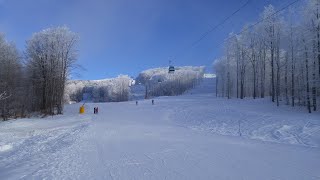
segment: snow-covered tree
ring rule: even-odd
[[[320,87],[320,0],[307,0],[301,11],[292,8],[279,14],[272,5],[267,6],[261,14],[259,23],[252,26],[244,26],[243,31],[239,34],[235,35],[231,34],[226,42],[224,46],[225,52],[223,56],[214,61],[214,66],[217,76],[217,93],[221,96],[242,98],[250,96],[254,98],[261,97],[270,96],[272,101],[280,105],[280,102],[284,100],[285,104],[297,105],[306,105],[309,112],[317,110]],[[299,14],[297,12],[304,12]]]
[[[4,120],[11,116],[16,116],[21,113],[21,109],[16,105],[22,103],[17,101],[19,101],[19,95],[22,95],[20,89],[19,91],[19,86],[21,81],[22,71],[22,66],[20,60],[19,54],[14,44],[6,41],[4,35],[0,33],[0,91],[0,114]]]
[[[32,84],[32,94],[34,98],[32,100],[32,109],[35,111],[41,111],[46,114],[55,114],[56,112],[61,115],[63,108],[63,100],[65,89],[65,84],[70,70],[74,67],[77,56],[77,48],[78,36],[66,27],[58,27],[56,28],[50,28],[34,34],[27,42],[27,47],[26,51],[27,57],[27,64],[28,72],[30,76]]]
[[[72,101],[79,102],[83,100],[83,94],[86,94],[90,96],[90,98],[86,100],[91,100],[94,102],[111,102],[128,101],[130,94],[130,87],[133,80],[132,78],[126,75],[119,75],[118,77],[109,79],[97,80],[78,80],[68,81],[66,88],[65,95],[65,101],[69,102]]]
[[[151,96],[172,96],[179,95],[192,88],[202,79],[204,72],[204,67],[200,66],[200,67],[185,66],[183,67],[176,67],[174,73],[168,73],[168,67],[151,69],[141,72],[135,81],[138,83],[144,84],[146,88],[145,98],[149,98]]]

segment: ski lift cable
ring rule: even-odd
[[[201,35],[200,38],[195,41],[189,46],[186,48],[185,49],[183,52],[187,52],[186,50],[190,48],[192,48],[204,39],[211,33],[227,22],[229,20],[235,15],[248,5],[251,1],[252,0],[247,0],[244,4],[237,9],[235,11],[225,18],[220,22],[216,25],[214,26],[210,29]],[[175,57],[174,59],[176,59]]]
[[[238,33],[231,36],[227,38],[221,43],[217,46],[223,45],[223,43],[224,43],[232,38],[233,38],[252,28],[261,23],[267,19],[278,14],[291,6],[297,3],[302,0],[296,0],[286,5],[269,16],[260,20],[253,24],[248,26]]]
[[[236,14],[240,11],[250,3],[250,0],[247,0],[246,3],[245,3],[239,8],[230,15],[228,16],[215,26],[208,30],[207,32],[203,33],[201,37],[193,43],[192,43],[191,47],[195,46],[197,44],[202,40],[208,36],[208,35],[219,27],[221,26],[234,16]]]

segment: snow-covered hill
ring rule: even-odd
[[[185,66],[181,67],[175,67],[175,73],[168,73],[168,67],[149,69],[140,73],[136,79],[134,79],[126,75],[119,75],[118,77],[114,78],[98,80],[71,80],[67,82],[65,93],[65,102],[78,102],[82,101],[89,102],[113,102],[142,99],[145,98],[145,92],[147,87],[149,96],[156,96],[179,95],[183,93],[194,86],[194,84],[202,78],[204,73],[205,67],[203,66],[196,67],[192,66]]]
[[[151,105],[151,100],[140,100],[137,106],[134,102],[106,103],[87,103],[85,115],[78,114],[80,104],[66,105],[65,115],[43,118],[23,119],[4,122],[0,122],[0,178],[5,179],[174,179],[240,179],[253,180],[286,179],[295,180],[319,178],[320,154],[320,130],[319,113],[308,114],[298,109],[293,110],[285,106],[277,108],[267,100],[255,100],[249,99],[243,100],[215,98],[214,89],[214,79],[204,79],[201,84],[191,91],[182,96],[162,97],[155,99],[155,105]],[[95,106],[99,106],[99,114],[92,114]],[[239,137],[239,123],[242,136]]]
[[[141,72],[136,79],[137,83],[146,84],[147,81],[150,81],[158,83],[160,81],[166,81],[172,78],[172,74],[168,73],[168,68],[170,67],[161,67],[159,68],[155,68],[146,70]],[[205,71],[205,67],[203,66],[178,66],[180,67],[175,67],[174,77],[175,76],[181,78],[179,79],[186,78],[186,76],[195,76],[201,79]]]
[[[146,92],[148,92],[144,94],[148,97],[169,96],[173,96],[180,95],[191,89],[202,79],[204,74],[205,68],[204,66],[195,67],[191,66],[185,66],[181,67],[175,67],[175,72],[169,72],[168,67],[156,68],[147,70],[140,73],[136,79],[136,83],[145,85]]]
[[[126,101],[129,99],[130,91],[130,86],[134,85],[135,80],[130,77],[126,75],[119,75],[118,77],[114,78],[98,80],[71,80],[67,82],[65,93],[65,98],[66,102],[78,102],[82,101],[89,102],[101,102]]]

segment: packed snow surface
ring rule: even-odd
[[[305,180],[320,179],[320,113],[308,114],[302,109],[295,109],[285,106],[278,108],[267,100],[229,100],[214,97],[214,79],[205,79],[199,86],[182,96],[174,97],[163,97],[155,99],[155,105],[151,105],[151,100],[141,100],[137,106],[134,102],[86,104],[86,113],[82,115],[78,114],[80,104],[67,105],[64,115],[42,118],[12,120],[0,123],[0,179],[149,179],[223,179],[268,180],[272,179]],[[99,114],[92,114],[95,106],[99,106]],[[239,124],[242,137],[239,136]]]

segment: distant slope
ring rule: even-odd
[[[168,73],[168,67],[157,68],[146,70],[140,73],[136,80],[137,84],[145,86],[144,96],[148,97],[169,96],[175,96],[180,95],[191,89],[195,87],[195,85],[199,83],[204,76],[205,68],[204,66],[195,66],[197,67],[189,66],[184,66],[182,67],[175,67],[175,71],[172,73]],[[141,91],[139,92],[142,93],[141,89],[137,88]],[[140,97],[142,97],[141,95],[140,93]]]
[[[130,87],[130,100],[141,100],[145,98],[145,89],[146,89],[145,85],[141,84],[136,84]]]
[[[100,102],[123,101],[144,99],[146,95],[146,89],[148,92],[147,97],[168,96],[180,95],[194,87],[200,82],[204,75],[205,70],[205,66],[183,66],[179,67],[175,67],[175,73],[168,73],[168,67],[164,67],[149,69],[141,72],[135,80],[127,75],[121,75],[115,78],[96,80],[71,80],[67,83],[65,95],[66,102],[78,102],[82,101],[89,102]]]
[[[205,66],[177,66],[179,67],[175,67],[175,71],[174,74],[169,74],[168,71],[168,67],[162,67],[150,69],[146,70],[141,72],[136,79],[136,82],[139,83],[144,84],[148,81],[165,81],[169,79],[173,76],[193,75],[197,76],[198,75],[200,79],[202,77],[205,71]]]
[[[201,82],[192,89],[187,92],[186,94],[214,94],[215,92],[215,86],[216,88],[215,84],[216,78],[203,78]]]

